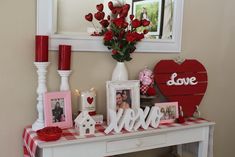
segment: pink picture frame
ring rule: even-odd
[[[160,121],[160,124],[167,123],[171,123],[175,122],[175,120],[179,117],[178,106],[178,102],[166,102],[162,103],[155,103],[155,106],[159,107],[161,112],[163,113],[163,116]]]
[[[67,91],[63,91],[65,92],[46,92],[44,95],[44,113],[45,123],[45,127],[50,126],[57,126],[63,129],[67,128],[71,128],[73,125],[72,119],[71,92]]]

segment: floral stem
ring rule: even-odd
[[[96,27],[93,22],[91,22],[93,26],[94,27],[96,32],[98,33],[98,31]]]

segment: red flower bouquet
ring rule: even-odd
[[[136,48],[136,44],[144,38],[144,35],[148,33],[148,30],[146,29],[142,32],[138,32],[137,29],[139,27],[144,27],[149,26],[150,22],[146,20],[139,20],[134,17],[134,15],[131,15],[127,18],[130,7],[130,5],[128,4],[121,4],[120,1],[116,7],[111,0],[108,4],[108,6],[112,14],[107,16],[105,19],[105,13],[103,12],[103,8],[104,8],[103,4],[98,4],[96,7],[97,11],[94,15],[90,13],[85,16],[85,19],[90,22],[94,21],[93,20],[93,16],[96,20],[98,20],[102,28],[102,32],[94,32],[93,36],[94,35],[98,35],[103,36],[104,45],[107,46],[108,49],[112,50],[112,57],[119,62],[129,61],[132,59],[130,55],[134,52]]]

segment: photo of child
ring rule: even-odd
[[[53,123],[61,122],[65,121],[64,103],[64,99],[62,98],[58,99],[52,99],[51,102],[52,114],[53,120],[52,118]]]

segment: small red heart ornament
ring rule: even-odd
[[[98,12],[94,14],[94,17],[99,21],[103,19],[105,15],[105,13],[103,12]]]
[[[114,9],[114,6],[112,1],[109,1],[108,4],[109,9],[112,10]]]
[[[129,16],[131,21],[132,20],[134,19],[134,15],[132,14]]]
[[[85,15],[85,19],[88,21],[92,21],[93,20],[93,16],[90,12],[89,14]]]
[[[92,104],[93,100],[93,97],[88,97],[87,100],[88,103],[91,104]]]
[[[97,6],[96,4],[96,9],[101,12],[103,11],[103,4],[98,4]]]
[[[182,106],[183,112],[185,117],[189,117],[192,116],[196,109],[196,106],[199,106],[202,99],[206,91],[207,87],[207,82],[208,78],[207,76],[207,72],[205,68],[199,61],[195,60],[185,60],[183,63],[179,64],[177,63],[173,60],[161,60],[161,61],[157,63],[154,69],[155,81],[158,87],[161,92],[166,98],[169,101],[177,101],[180,107],[181,106]]]
[[[145,19],[140,22],[142,22],[142,26],[148,26],[150,23],[151,22]]]

